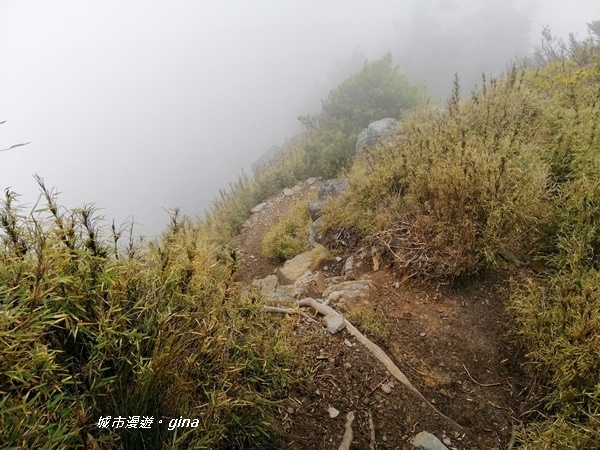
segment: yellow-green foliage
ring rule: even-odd
[[[310,218],[306,200],[301,200],[292,205],[286,214],[265,234],[262,244],[262,252],[265,257],[281,262],[290,259],[299,254],[309,249],[309,245],[307,233]]]
[[[528,426],[520,436],[526,448],[600,448],[600,83],[600,48],[585,47],[586,56],[553,63],[538,71],[511,70],[503,80],[487,82],[465,102],[458,101],[458,85],[445,110],[422,110],[404,121],[393,146],[364,155],[350,173],[351,192],[336,201],[324,215],[328,228],[353,228],[369,239],[386,243],[402,265],[413,265],[423,276],[452,277],[494,267],[497,253],[504,248],[540,256],[549,268],[548,275],[535,283],[516,282],[509,304],[516,330],[527,352],[527,368],[540,380],[548,421]]]
[[[548,215],[549,207],[546,197],[547,168],[542,162],[543,155],[529,141],[543,109],[541,102],[523,83],[524,74],[513,71],[506,80],[485,84],[483,92],[477,93],[472,100],[461,104],[458,99],[458,86],[445,111],[425,110],[406,119],[392,147],[364,156],[361,170],[355,170],[350,178],[351,192],[332,207],[325,220],[327,227],[352,227],[372,233],[405,229],[388,235],[389,245],[400,250],[407,247],[418,253],[414,259],[423,275],[437,277],[453,276],[475,272],[493,260],[493,256],[502,246],[525,251],[532,250],[541,236],[536,224]]]
[[[14,194],[8,193],[0,211],[0,447],[20,449],[82,448],[88,432],[102,449],[139,448],[263,448],[274,443],[276,432],[270,413],[270,402],[285,397],[292,380],[289,370],[295,355],[282,335],[287,330],[285,321],[273,328],[273,317],[264,318],[254,297],[239,293],[230,286],[230,269],[219,264],[218,253],[201,235],[198,228],[173,214],[171,225],[158,242],[148,246],[138,242],[122,246],[118,229],[108,241],[91,208],[67,212],[57,205],[53,195],[46,191],[48,208],[30,217],[16,207]],[[128,428],[97,428],[99,417],[153,416],[152,429]],[[200,420],[199,427],[167,431],[168,419],[181,417]]]
[[[399,73],[389,54],[377,60],[366,62],[362,70],[351,76],[330,92],[328,99],[324,100],[321,112],[315,116],[299,117],[306,130],[287,143],[281,157],[274,163],[251,178],[244,175],[226,191],[221,191],[221,197],[214,204],[207,218],[205,232],[211,234],[214,240],[223,243],[235,238],[252,207],[281,190],[311,176],[333,177],[341,170],[348,167],[354,158],[356,139],[361,130],[372,121],[388,117],[399,117],[423,101],[425,96],[423,87],[410,85],[407,78]]]
[[[572,61],[554,64],[531,76],[531,83],[547,97],[549,123],[546,129],[547,161],[550,168],[549,189],[552,193],[554,224],[548,237],[547,264],[554,269],[550,278],[542,283],[529,283],[518,287],[509,302],[517,325],[517,330],[528,350],[529,368],[548,389],[545,398],[547,407],[553,414],[552,419],[525,431],[523,439],[527,444],[526,448],[600,448],[600,139],[598,127],[600,119],[600,53],[596,47],[593,64],[581,66]]]
[[[349,321],[366,333],[372,338],[387,346],[390,341],[392,328],[388,319],[378,310],[371,304],[359,304],[359,305],[352,307],[347,316]]]
[[[304,150],[292,146],[284,157],[261,171],[251,178],[245,175],[240,176],[237,182],[230,185],[230,190],[220,191],[220,199],[216,200],[203,225],[205,234],[209,235],[213,241],[223,244],[229,242],[237,236],[245,220],[249,217],[251,209],[262,201],[275,194],[285,187],[293,186],[299,181],[311,176],[307,170]]]

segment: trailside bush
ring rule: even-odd
[[[47,209],[25,216],[16,205],[15,195],[8,192],[0,210],[0,382],[0,447],[20,449],[92,448],[94,442],[105,449],[134,448],[263,448],[276,442],[277,429],[271,415],[272,402],[285,396],[293,381],[288,368],[294,360],[294,351],[281,336],[287,325],[283,321],[275,330],[272,319],[264,317],[255,298],[231,288],[231,270],[218,260],[218,251],[203,237],[198,227],[174,214],[169,227],[158,242],[148,245],[132,242],[121,246],[122,231],[114,229],[110,239],[104,239],[100,221],[94,217],[93,208],[67,211],[59,207],[53,194],[41,186],[48,202]],[[98,427],[99,417],[138,416],[154,417],[151,429]],[[165,418],[197,418],[200,425],[168,432]]]

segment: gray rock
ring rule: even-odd
[[[344,266],[342,275],[344,275],[347,277],[351,277],[355,276],[355,270],[356,268],[353,256],[349,256],[346,260]]]
[[[327,329],[331,334],[335,334],[345,328],[345,322],[344,317],[340,314],[331,315],[327,315],[323,317],[323,323]]]
[[[315,182],[316,184],[317,179],[316,177],[311,177],[307,179],[306,182],[309,186],[312,186]]]
[[[392,118],[386,118],[373,122],[358,135],[356,146],[356,155],[362,153],[365,149],[370,148],[375,146],[391,135],[397,127],[398,121]]]
[[[316,293],[316,274],[310,271],[307,271],[296,280],[293,285],[294,289],[294,294],[296,298],[313,297]]]
[[[348,179],[344,178],[345,179],[330,179],[325,181],[321,186],[317,194],[319,199],[323,200],[327,197],[334,197],[338,196],[349,188],[349,184]]]
[[[308,207],[311,219],[315,221],[321,216],[324,208],[326,204],[326,202],[322,200],[314,200],[316,201],[311,201],[308,203]]]
[[[262,279],[255,279],[251,285],[258,287],[262,294],[266,296],[273,295],[276,291],[278,284],[278,280],[276,275],[270,275]]]
[[[295,289],[293,285],[279,285],[276,289],[275,293],[266,298],[266,302],[269,304],[288,306],[292,306],[296,304],[297,298]]]
[[[257,205],[253,208],[251,209],[251,213],[256,213],[260,212],[269,205],[269,202],[264,202]]]
[[[286,187],[283,191],[283,193],[285,197],[289,197],[293,195],[294,193],[293,189],[287,188]]]
[[[368,281],[362,280],[355,281],[347,281],[329,286],[323,293],[323,298],[327,299],[331,303],[335,304],[341,300],[353,300],[365,294],[370,288]]]
[[[419,433],[418,433],[412,441],[413,446],[417,449],[424,450],[449,450],[435,435],[424,431]]]
[[[294,282],[308,271],[311,271],[314,262],[316,258],[314,251],[305,252],[285,262],[285,263],[282,267],[278,269],[278,279],[281,284],[293,284]]]
[[[309,225],[308,232],[308,240],[311,247],[315,247],[318,244],[322,237],[320,233],[320,229],[322,222],[322,218],[320,217]]]

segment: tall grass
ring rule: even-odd
[[[504,80],[484,81],[481,91],[475,92],[469,101],[460,102],[458,81],[446,108],[422,110],[404,121],[393,145],[365,156],[351,177],[351,193],[334,205],[324,219],[328,227],[355,227],[365,236],[372,236],[401,264],[414,266],[425,277],[452,277],[474,273],[494,263],[496,253],[504,247],[523,252],[535,251],[543,234],[537,225],[551,213],[546,191],[547,169],[542,161],[543,155],[532,144],[530,137],[537,125],[537,118],[543,114],[543,102],[523,84],[524,72],[513,69]]]
[[[220,197],[214,201],[212,207],[208,213],[204,225],[204,231],[211,236],[214,241],[225,244],[237,237],[245,220],[249,217],[252,208],[269,197],[274,195],[284,188],[292,186],[298,182],[311,176],[307,164],[305,152],[301,147],[300,141],[293,141],[292,145],[281,158],[261,170],[252,177],[242,174],[235,183],[230,184],[229,189],[220,191]]]
[[[548,269],[543,277],[515,281],[508,307],[514,320],[514,330],[527,353],[527,367],[539,386],[540,416],[547,419],[524,428],[521,437],[524,448],[600,448],[600,110],[600,48],[588,42],[567,59],[551,63],[534,71],[513,68],[502,79],[487,81],[465,101],[461,101],[458,80],[446,108],[423,110],[404,120],[392,145],[373,152],[356,163],[350,178],[351,190],[328,209],[323,218],[328,229],[350,229],[384,250],[397,266],[408,269],[426,278],[449,279],[493,269],[503,249],[542,259]]]
[[[264,319],[254,296],[240,293],[230,282],[231,269],[219,261],[219,250],[207,242],[198,228],[174,212],[168,229],[156,243],[122,242],[123,230],[107,231],[90,206],[68,212],[59,206],[55,195],[39,179],[46,206],[28,214],[18,207],[16,194],[7,192],[0,208],[1,241],[0,262],[0,447],[16,449],[90,447],[93,440],[103,448],[263,448],[277,442],[276,425],[271,415],[273,401],[283,397],[293,382],[288,368],[294,363],[293,350],[281,337],[286,323],[273,326],[273,318]],[[151,428],[98,428],[99,417],[151,416],[155,420]],[[199,427],[167,430],[168,419],[181,417],[199,420]]]

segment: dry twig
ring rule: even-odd
[[[463,365],[463,366],[467,374],[472,381],[478,385],[484,387],[488,387],[499,386],[503,384],[501,383],[496,383],[484,384],[477,381],[473,378],[464,364]]]

